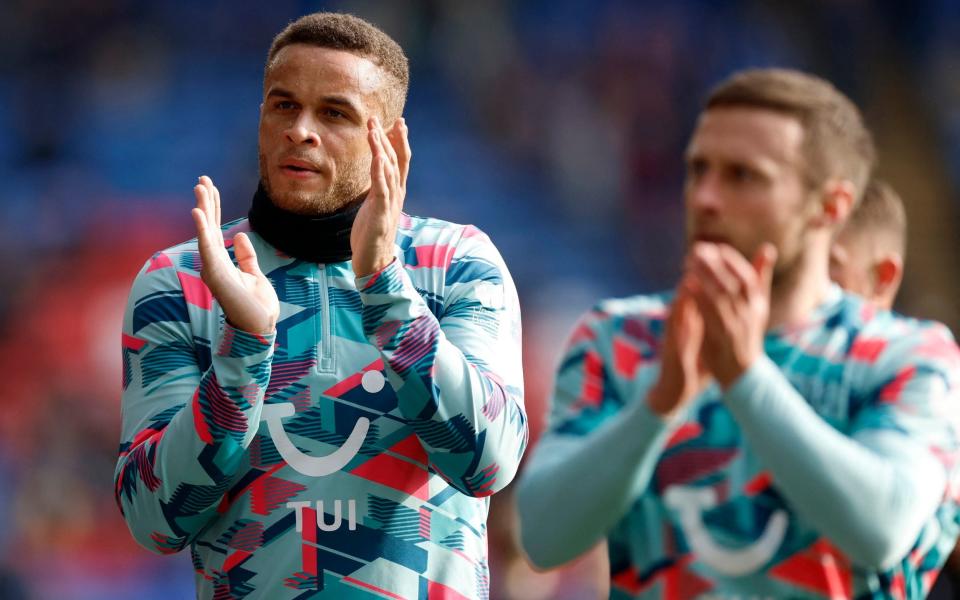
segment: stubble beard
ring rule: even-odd
[[[289,212],[306,216],[323,216],[333,214],[348,205],[365,197],[369,189],[369,163],[365,166],[356,161],[351,161],[345,164],[346,169],[341,169],[330,187],[320,192],[313,192],[298,190],[292,190],[281,193],[277,193],[271,184],[267,169],[266,158],[260,153],[259,158],[260,180],[261,184],[274,205]]]
[[[777,244],[777,258],[773,268],[771,287],[773,291],[783,290],[792,286],[805,266],[808,243],[807,235],[808,231],[805,227],[794,234],[790,244],[785,243]]]

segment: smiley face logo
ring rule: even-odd
[[[714,540],[702,519],[703,512],[719,505],[715,489],[710,487],[690,487],[675,485],[669,487],[664,494],[664,504],[677,512],[686,539],[697,558],[718,572],[728,576],[744,576],[755,572],[771,560],[782,543],[789,523],[789,517],[785,511],[777,510],[773,512],[763,532],[755,542],[742,548],[736,549],[725,548]]]
[[[350,462],[358,453],[369,429],[370,421],[365,417],[360,417],[355,424],[348,438],[340,448],[325,456],[312,456],[305,454],[295,446],[284,429],[282,419],[295,415],[295,407],[291,402],[264,405],[261,415],[261,420],[266,422],[270,436],[280,455],[288,465],[300,473],[312,477],[322,477],[340,470]]]

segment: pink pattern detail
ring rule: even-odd
[[[365,284],[363,290],[367,290],[373,287],[384,271],[378,271],[370,276],[370,278],[366,284]]]
[[[896,403],[900,398],[903,391],[914,376],[916,372],[916,368],[913,364],[898,373],[893,381],[886,385],[881,392],[879,398],[880,402],[885,403]]]
[[[428,597],[432,600],[469,600],[469,598],[461,594],[454,589],[434,581],[428,581]]]
[[[689,422],[683,424],[674,431],[668,440],[666,448],[669,448],[680,444],[691,439],[698,437],[703,432],[703,428],[698,422]]]
[[[146,344],[146,340],[142,339],[126,334],[122,334],[122,347],[129,350],[138,351]]]
[[[583,319],[576,327],[571,335],[568,345],[573,346],[586,341],[593,341],[596,339],[596,335],[590,327],[589,324],[590,319]]]
[[[265,393],[265,397],[271,397],[281,390],[303,379],[316,365],[316,357],[310,357],[304,360],[288,362],[274,362],[272,367],[268,388]]]
[[[602,401],[604,392],[603,385],[603,362],[601,356],[596,352],[592,350],[588,350],[584,357],[582,386],[576,407],[591,406],[595,407],[600,405]]]
[[[433,349],[439,327],[435,320],[423,317],[415,320],[411,326],[407,329],[390,361],[390,365],[396,372],[402,372],[411,367],[430,353]]]
[[[199,396],[199,387],[192,398],[192,407],[195,429],[198,436],[205,444],[210,444],[214,441],[207,422],[200,405]]]
[[[229,547],[248,552],[252,552],[259,548],[262,544],[264,527],[262,522],[249,522],[233,535],[228,544]],[[229,570],[225,565],[225,570]]]
[[[642,361],[641,352],[631,343],[627,340],[619,336],[615,336],[613,340],[614,369],[619,376],[628,379],[632,379],[635,375],[638,367]]]
[[[378,348],[384,348],[388,345],[402,325],[402,322],[398,321],[388,321],[379,325],[374,332],[375,337]]]
[[[236,330],[231,327],[226,327],[223,329],[222,340],[217,352],[219,356],[229,356],[231,349],[233,345],[236,333]]]
[[[657,468],[655,478],[658,491],[661,493],[671,485],[689,483],[716,472],[727,466],[739,452],[735,449],[692,449],[678,452],[662,459]]]
[[[250,508],[253,513],[266,516],[276,509],[301,492],[305,491],[306,487],[301,484],[269,475],[265,475],[256,480],[250,487]],[[304,516],[306,524],[313,522],[306,519],[306,510]],[[304,531],[312,528],[304,527]],[[316,511],[313,511],[315,519]]]
[[[944,331],[938,328],[932,328],[923,332],[922,338],[922,342],[915,350],[916,356],[921,356],[935,358],[948,358],[955,361],[959,358],[960,350],[954,341],[944,334]]]
[[[149,265],[146,271],[148,273],[160,269],[173,267],[173,264],[169,256],[164,253],[157,253],[149,259]]]
[[[429,540],[431,536],[431,512],[424,507],[420,507],[419,535],[426,540]]]
[[[177,275],[184,293],[184,296],[188,304],[194,305],[205,310],[210,310],[212,306],[213,297],[210,291],[199,276],[193,275],[178,271]]]
[[[323,396],[339,397],[343,394],[355,388],[362,383],[363,372],[359,372],[351,375],[323,392]]]
[[[495,420],[503,410],[507,402],[506,393],[501,384],[494,382],[487,401],[482,408],[482,414],[490,420]]]
[[[149,456],[149,452],[151,445],[148,441],[131,450],[128,461],[135,465],[140,478],[151,492],[159,488],[161,481],[154,473],[154,465]],[[162,436],[163,432],[159,430],[153,439],[154,445],[158,442]]]
[[[755,496],[771,486],[773,480],[772,476],[769,472],[765,471],[760,473],[746,484],[744,487],[744,493],[748,496]]]
[[[398,600],[405,600],[403,596],[396,594],[384,589],[351,577],[346,575],[341,581],[369,590],[371,590],[377,593],[377,595],[381,595]]]
[[[415,268],[449,268],[453,258],[456,248],[452,246],[438,245],[431,245],[427,246],[419,246],[414,248],[417,259],[417,265],[410,267]]]
[[[229,555],[223,564],[223,571],[228,572],[242,563],[252,556],[252,552],[242,551],[236,551]]]
[[[875,338],[873,339],[859,339],[855,340],[851,348],[850,353],[851,357],[871,364],[875,362],[888,344],[888,340]]]

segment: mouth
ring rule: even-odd
[[[286,176],[295,179],[308,179],[321,176],[321,171],[319,167],[313,163],[305,161],[292,159],[288,159],[280,163],[279,168],[282,173]]]
[[[720,244],[721,243],[729,243],[725,237],[719,235],[704,233],[697,233],[693,238],[693,242],[704,242]]]

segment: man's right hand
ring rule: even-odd
[[[269,334],[274,331],[279,315],[279,303],[277,295],[272,285],[259,268],[254,247],[245,233],[238,233],[233,239],[235,255],[239,268],[234,265],[226,249],[220,225],[220,203],[219,192],[208,176],[201,176],[194,190],[198,205],[191,212],[198,234],[198,247],[202,263],[201,278],[220,305],[228,322],[235,328],[254,334]]]
[[[703,319],[697,308],[693,295],[696,282],[686,275],[679,286],[667,320],[660,354],[661,368],[658,380],[648,393],[647,401],[651,410],[661,416],[671,418],[681,411],[692,399],[704,389],[709,381],[709,375],[704,368],[700,356],[703,347],[704,331]]]

